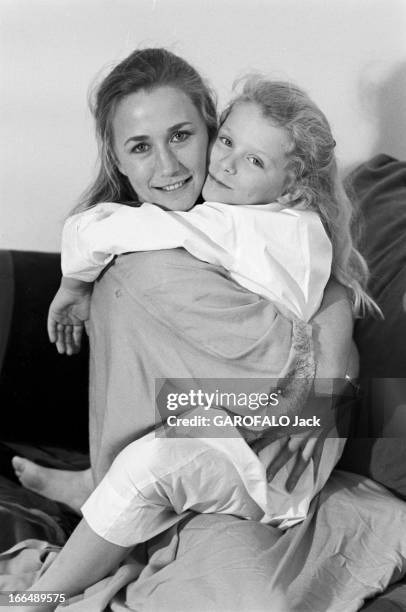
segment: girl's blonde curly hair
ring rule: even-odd
[[[273,125],[285,129],[290,144],[286,152],[287,162],[287,177],[283,200],[293,206],[310,209],[318,213],[331,240],[333,251],[332,273],[337,280],[351,290],[354,314],[361,316],[367,311],[380,312],[379,308],[365,290],[368,278],[368,265],[356,247],[356,231],[355,209],[346,192],[338,173],[335,151],[336,144],[328,121],[323,113],[304,91],[290,82],[268,80],[258,75],[250,75],[238,83],[239,91],[222,114],[220,123],[223,123],[235,105],[248,102],[256,104]]]

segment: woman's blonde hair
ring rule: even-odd
[[[257,75],[251,75],[238,82],[239,93],[233,99],[222,114],[220,123],[223,123],[235,105],[248,102],[256,104],[273,125],[285,129],[290,145],[286,152],[287,160],[287,179],[284,192],[286,196],[282,199],[290,206],[298,206],[313,210],[318,213],[331,240],[333,250],[332,273],[337,280],[351,290],[354,314],[361,315],[368,311],[381,311],[365,290],[368,278],[368,265],[355,246],[355,209],[346,192],[338,174],[335,152],[336,144],[329,124],[324,114],[303,90],[289,82],[267,80]]]
[[[138,198],[129,181],[118,169],[114,147],[113,129],[112,124],[118,103],[127,96],[142,90],[150,91],[157,88],[167,86],[177,88],[187,95],[201,116],[207,128],[210,141],[217,133],[217,113],[214,93],[200,75],[197,70],[182,58],[163,48],[147,48],[136,50],[114,67],[91,94],[90,107],[95,120],[100,162],[97,177],[84,193],[78,205],[73,212],[77,212],[104,201],[112,201],[120,203],[137,203]]]

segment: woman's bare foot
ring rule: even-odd
[[[16,475],[23,486],[28,489],[55,501],[62,502],[66,504],[80,515],[80,509],[94,488],[92,473],[90,468],[86,470],[76,471],[54,469],[40,466],[27,459],[16,456],[12,460],[12,464]]]

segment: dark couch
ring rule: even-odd
[[[88,347],[86,342],[83,352],[73,358],[57,355],[55,348],[49,343],[46,331],[47,310],[60,282],[60,254],[2,250],[0,254],[0,394],[2,406],[7,415],[2,424],[1,439],[54,445],[86,451],[88,442],[87,426],[88,418],[87,400],[88,368]]]

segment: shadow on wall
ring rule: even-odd
[[[360,82],[360,89],[361,105],[367,116],[375,126],[376,138],[371,147],[371,155],[378,153],[385,153],[399,159],[406,160],[406,62],[402,62],[390,73],[383,77],[379,74],[384,66],[383,64],[371,66],[367,68]]]

